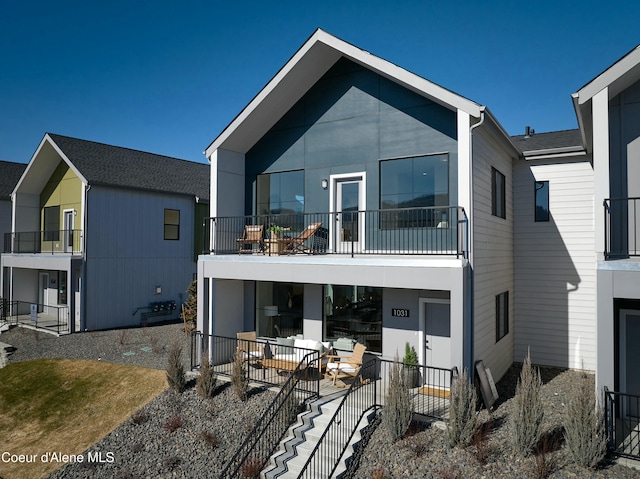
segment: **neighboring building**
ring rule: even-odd
[[[444,367],[470,368],[480,358],[498,380],[514,360],[514,236],[513,167],[521,154],[488,109],[318,29],[205,151],[211,164],[210,253],[198,260],[198,329],[207,335],[234,336],[237,331],[256,330],[259,336],[275,338],[299,333],[312,339],[333,340],[348,338],[364,343],[369,351],[390,358],[403,354],[405,341],[416,347],[422,364]],[[299,238],[298,253],[282,254],[281,248],[293,248],[297,241],[273,237],[267,232],[271,226],[283,227],[288,238]],[[265,240],[252,246],[246,225],[262,225]]]
[[[27,165],[22,163],[17,163],[4,161],[0,161],[0,234],[3,239],[6,232],[10,234],[11,230],[12,206],[11,195],[18,181],[22,175]],[[0,298],[5,297],[5,291],[0,288]]]
[[[1,262],[3,289],[10,300],[22,305],[38,304],[38,312],[46,315],[49,310],[63,323],[60,332],[69,332],[139,325],[153,302],[175,301],[178,309],[196,272],[196,256],[202,249],[202,218],[207,215],[209,191],[209,165],[52,134],[46,134],[13,191],[13,216],[11,233],[5,234],[5,247]]]

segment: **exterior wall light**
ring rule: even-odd
[[[322,189],[325,189],[325,191],[328,187],[328,180],[326,179],[322,179],[321,182]]]

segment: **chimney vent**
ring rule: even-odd
[[[525,134],[524,138],[530,138],[535,132],[536,131],[529,126],[526,126],[525,130]]]

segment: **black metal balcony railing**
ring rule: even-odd
[[[605,220],[605,237],[604,254],[606,259],[616,259],[636,256],[640,256],[640,198],[612,198],[604,200]]]
[[[627,457],[634,459],[640,459],[640,396],[629,394],[611,391],[605,387],[604,391],[605,407],[605,421],[608,438],[608,446],[610,451],[617,455]]]
[[[42,329],[57,333],[59,335],[71,333],[71,327],[68,306],[52,306],[21,301],[10,301],[7,299],[0,298],[0,321],[6,322],[10,324],[27,326],[37,329]]]
[[[205,218],[204,229],[205,233],[204,244],[210,246],[203,253],[224,254],[253,253],[269,255],[296,254],[329,254],[418,255],[441,255],[467,257],[468,247],[467,217],[463,208],[454,206],[402,209],[390,209],[342,212],[267,215]],[[251,237],[248,226],[262,226],[261,238]]]
[[[29,253],[36,254],[40,253],[55,254],[65,253],[70,254],[77,254],[82,252],[82,234],[81,230],[57,230],[53,231],[18,232],[10,233],[5,233],[3,253]]]

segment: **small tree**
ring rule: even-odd
[[[182,361],[182,347],[175,341],[171,346],[168,353],[168,365],[166,373],[167,380],[169,387],[178,393],[182,393],[186,388],[186,376],[184,367]]]
[[[541,427],[544,414],[541,399],[541,392],[542,382],[539,370],[531,366],[530,355],[529,352],[523,364],[514,399],[514,410],[511,417],[512,433],[512,444],[515,450],[526,457],[533,451],[541,436]]]
[[[181,316],[184,322],[185,328],[185,332],[190,331],[194,331],[197,327],[197,280],[194,279],[191,283],[186,291],[188,295],[187,299],[182,306],[182,311]]]
[[[607,449],[607,439],[602,408],[597,403],[594,388],[584,375],[579,388],[570,400],[564,422],[565,434],[565,441],[574,462],[582,467],[595,468],[604,459]]]
[[[449,443],[452,447],[459,446],[465,447],[471,443],[476,429],[476,411],[477,397],[475,388],[468,375],[465,368],[460,375],[454,380],[451,387],[450,400],[448,432]]]
[[[241,351],[239,351],[235,354],[232,369],[231,381],[233,390],[240,400],[244,401],[248,398],[249,382],[245,366],[243,355]]]
[[[405,379],[405,375],[402,373],[397,354],[390,371],[389,380],[389,386],[384,406],[382,420],[385,427],[389,432],[394,442],[402,438],[406,432],[411,422],[413,412],[411,400]]]
[[[209,354],[208,350],[204,350],[202,357],[202,361],[200,369],[200,375],[197,380],[196,385],[196,390],[199,395],[204,398],[211,398],[214,394],[217,382],[217,375],[209,360]]]

